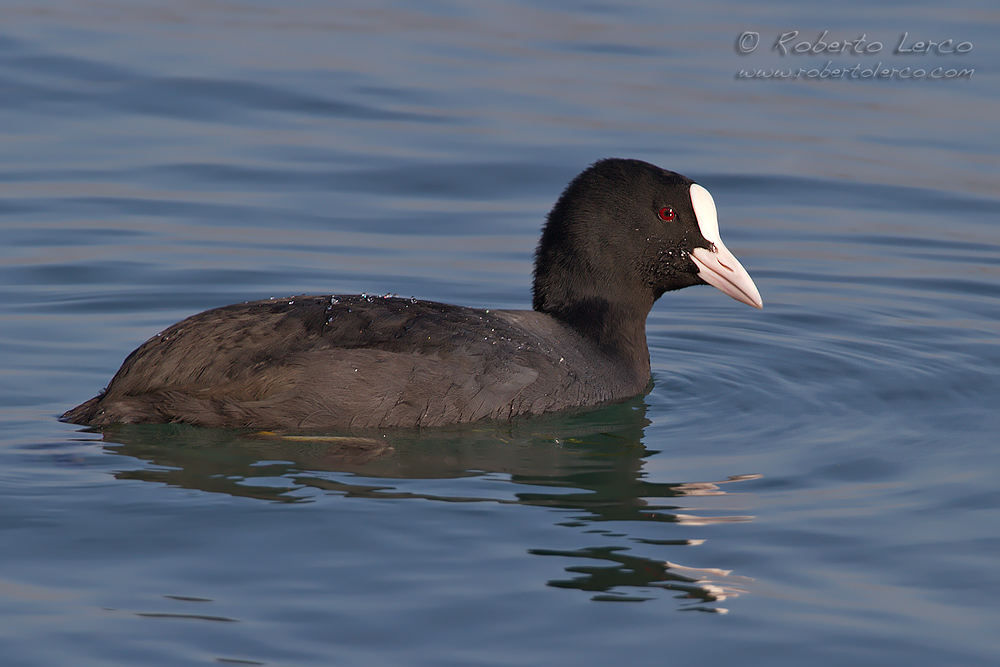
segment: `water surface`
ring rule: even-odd
[[[996,10],[983,2],[882,9],[848,1],[834,11],[779,2],[748,5],[430,3],[417,10],[404,4],[77,2],[46,0],[0,8],[0,528],[0,609],[6,665],[548,665],[736,661],[772,665],[986,665],[996,663],[1000,397],[1000,230]],[[347,439],[295,439],[176,426],[121,427],[100,434],[57,422],[56,415],[100,391],[130,350],[171,323],[208,307],[293,293],[391,293],[481,307],[528,308],[532,250],[546,212],[570,177],[607,155],[645,159],[695,178],[716,196],[723,238],[753,276],[766,303],[758,312],[703,286],[663,296],[647,322],[654,384],[648,395],[594,412],[418,432],[361,433]],[[961,66],[976,70],[970,78],[950,80],[745,80],[736,75],[744,68],[827,63]],[[778,56],[769,45],[793,27],[811,41],[823,33],[885,41],[881,54]],[[966,55],[891,53],[902,32],[974,44]],[[761,34],[759,50],[740,56],[737,39],[746,30]]]

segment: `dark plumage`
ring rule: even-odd
[[[760,297],[750,277],[719,240],[714,204],[708,192],[687,178],[640,161],[611,159],[597,162],[571,182],[549,215],[536,254],[532,311],[483,310],[393,297],[349,296],[302,296],[246,303],[206,311],[174,325],[143,344],[129,356],[104,392],[61,416],[64,421],[95,426],[123,423],[183,422],[207,426],[270,429],[309,429],[439,425],[597,405],[627,398],[643,392],[651,379],[644,323],[653,304],[664,292],[707,282],[746,303],[760,307]]]

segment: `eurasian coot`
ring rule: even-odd
[[[64,421],[87,425],[180,422],[207,426],[286,430],[431,426],[592,406],[625,399],[645,391],[651,378],[644,322],[655,301],[665,292],[707,282],[747,305],[763,307],[753,280],[720,240],[715,203],[707,190],[686,177],[638,160],[604,159],[589,167],[569,184],[550,213],[535,254],[532,311],[476,309],[396,297],[348,296],[301,296],[244,303],[210,310],[183,320],[147,341],[129,356],[103,393],[62,415]]]

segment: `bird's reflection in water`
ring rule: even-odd
[[[653,522],[689,525],[746,521],[753,517],[696,515],[678,499],[725,494],[724,485],[758,477],[754,475],[734,476],[722,481],[663,483],[645,481],[643,459],[653,453],[643,445],[646,406],[641,398],[600,410],[555,418],[534,418],[503,424],[478,424],[451,428],[329,434],[289,434],[211,430],[179,425],[121,426],[103,432],[106,451],[149,463],[145,466],[116,473],[117,477],[283,503],[314,502],[317,495],[325,492],[381,499],[422,499],[458,503],[488,502],[558,509],[556,525],[571,527],[636,544],[694,546],[702,540],[660,539],[629,535],[629,525]],[[575,563],[565,569],[573,578],[548,582],[550,586],[591,591],[595,600],[637,601],[651,598],[659,588],[679,592],[684,609],[725,612],[717,603],[742,593],[751,579],[717,569],[688,567],[671,562],[630,555],[631,545],[601,546],[562,551],[530,548],[529,553],[566,558]],[[474,495],[434,493],[424,492],[417,480],[488,476],[509,481],[510,487]],[[599,529],[603,522],[614,522],[614,530]]]

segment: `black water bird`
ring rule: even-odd
[[[686,177],[638,160],[604,159],[587,168],[567,186],[548,216],[534,259],[533,311],[477,309],[397,297],[347,296],[299,296],[231,305],[194,315],[156,335],[131,353],[104,392],[61,416],[64,421],[99,427],[119,423],[188,423],[206,426],[288,430],[431,426],[587,407],[622,400],[645,391],[651,378],[644,322],[655,301],[667,291],[708,283],[749,306],[762,307],[760,295],[748,273],[720,240],[715,202],[707,190]]]

